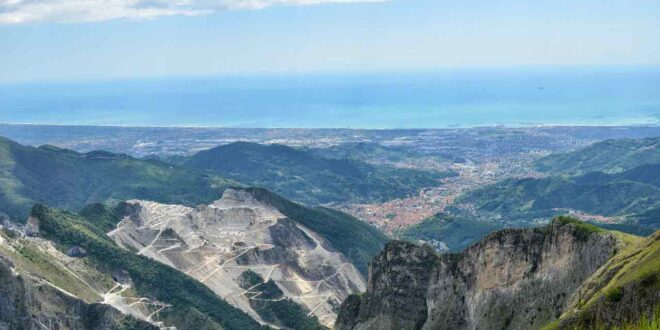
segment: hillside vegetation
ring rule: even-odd
[[[265,145],[243,142],[237,142],[197,153],[182,165],[192,168],[207,170],[252,186],[264,187],[291,199],[308,204],[318,204],[334,202],[373,202],[384,201],[407,196],[418,192],[420,188],[439,185],[441,179],[455,173],[435,173],[373,165],[355,159],[345,158],[337,159],[325,158],[310,150],[298,149],[282,145]]]
[[[561,177],[557,176],[544,178],[509,179],[473,191],[458,199],[457,203],[469,203],[478,211],[495,214],[511,223],[522,222],[563,213],[568,209],[581,211],[592,214],[614,217],[623,222],[645,228],[647,234],[656,229],[659,224],[660,219],[656,216],[660,207],[660,163],[640,166],[617,174],[607,174],[596,172],[574,177]]]
[[[261,276],[251,270],[247,270],[241,274],[241,287],[246,290],[246,293],[253,298],[259,298],[250,300],[250,304],[259,314],[262,319],[268,322],[285,328],[307,330],[322,330],[327,328],[320,325],[314,317],[306,315],[309,311],[303,308],[290,299],[286,299],[282,292],[272,280],[265,282]]]
[[[114,202],[135,198],[190,205],[208,202],[218,198],[229,184],[235,184],[216,175],[211,175],[188,169],[174,166],[161,162],[136,159],[129,156],[100,151],[81,153],[49,146],[35,147],[24,146],[4,138],[0,138],[0,211],[20,221],[24,220],[33,204],[39,202],[63,209],[76,210],[87,204],[98,202]]]
[[[622,231],[633,234],[645,236],[655,231],[660,225],[660,163],[653,163],[632,168],[622,172],[608,174],[601,172],[593,172],[577,176],[552,176],[541,178],[507,179],[470,191],[456,199],[454,203],[444,211],[404,230],[400,237],[407,239],[435,240],[443,242],[452,250],[459,250],[476,241],[486,234],[500,228],[537,226],[549,218],[575,211],[586,213],[587,215],[610,217],[611,223],[597,223],[603,228]]]
[[[430,151],[422,152],[406,145],[400,146],[390,146],[384,145],[374,142],[360,142],[350,143],[340,144],[325,148],[312,148],[306,149],[321,157],[335,159],[350,159],[357,160],[373,164],[382,164],[402,162],[409,162],[412,160],[426,160],[462,162],[466,160],[458,155],[453,155],[448,152]]]
[[[401,161],[417,155],[414,152],[406,148],[385,146],[374,142],[359,142],[355,143],[344,143],[325,148],[317,148],[307,149],[315,154],[325,158],[338,159],[352,159],[366,162]]]
[[[643,165],[656,163],[660,163],[660,138],[647,138],[645,139],[622,139],[606,140],[572,152],[549,155],[535,162],[535,164],[538,170],[555,174],[579,175],[591,172],[598,171],[609,173],[615,173],[625,171]]]
[[[497,223],[477,220],[463,216],[455,216],[444,213],[439,213],[417,224],[407,228],[401,233],[401,238],[409,240],[437,241],[445,243],[450,251],[459,251],[465,248],[480,238],[492,232],[504,227]]]

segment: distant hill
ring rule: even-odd
[[[614,175],[596,172],[573,177],[557,176],[541,178],[507,179],[469,192],[459,198],[443,212],[407,229],[401,233],[402,238],[410,239],[433,240],[444,242],[452,250],[459,250],[476,241],[485,234],[502,228],[538,226],[545,219],[575,211],[583,212],[595,216],[606,216],[616,220],[612,223],[597,223],[604,228],[618,230],[638,235],[648,235],[660,227],[660,163],[640,166]]]
[[[415,241],[418,240],[429,242],[437,241],[446,244],[449,251],[459,251],[465,248],[480,238],[494,231],[504,228],[501,224],[494,222],[476,220],[467,216],[456,216],[444,213],[439,213],[419,223],[405,229],[401,234],[402,239]]]
[[[596,172],[574,177],[557,177],[518,179],[509,179],[473,191],[458,199],[458,203],[468,203],[474,206],[477,210],[498,213],[505,219],[512,222],[533,218],[544,217],[555,212],[562,212],[556,209],[571,209],[604,216],[627,217],[641,214],[660,207],[660,163],[640,166],[617,174],[605,174],[601,172]],[[660,219],[654,219],[656,227]]]
[[[647,138],[643,139],[624,139],[606,140],[572,152],[556,154],[550,155],[538,160],[535,164],[538,170],[555,174],[578,175],[596,171],[600,171],[608,173],[615,173],[625,171],[641,165],[656,163],[660,163],[660,138]]]
[[[317,204],[333,202],[366,202],[383,201],[406,196],[418,192],[420,188],[438,185],[441,179],[454,173],[434,173],[372,165],[358,160],[342,158],[338,159],[325,158],[310,150],[297,149],[282,145],[265,145],[243,142],[237,142],[197,153],[182,165],[192,168],[208,170],[249,185],[265,187],[288,198],[308,204]]]
[[[97,202],[120,201],[133,198],[147,199],[161,202],[194,205],[217,199],[230,184],[237,184],[216,175],[211,175],[153,160],[140,160],[125,155],[99,151],[80,153],[51,146],[33,147],[24,146],[4,138],[0,138],[0,211],[22,222],[35,202],[42,202],[55,207],[76,210],[87,204]]]
[[[407,148],[386,146],[373,142],[358,142],[356,143],[344,143],[325,148],[314,148],[304,149],[310,151],[315,154],[325,158],[338,159],[352,159],[366,162],[381,161],[399,161],[411,158],[419,154]]]

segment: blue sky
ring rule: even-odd
[[[328,71],[418,70],[451,67],[584,66],[660,66],[660,2],[656,0],[561,1],[526,1],[504,0],[477,1],[401,0],[382,1],[338,0],[177,0],[181,5],[174,6],[159,0],[94,0],[83,8],[73,7],[78,2],[71,0],[0,0],[0,81],[7,83],[52,80],[101,80],[118,78],[268,73],[294,73]]]

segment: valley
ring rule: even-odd
[[[391,200],[383,203],[365,204],[339,204],[331,206],[367,222],[379,228],[389,234],[394,234],[444,211],[447,207],[452,206],[455,200],[461,195],[479,187],[494,183],[504,178],[524,178],[531,177],[538,178],[548,175],[533,169],[532,162],[540,156],[533,155],[516,155],[512,157],[504,157],[500,159],[493,159],[483,163],[438,164],[435,170],[444,169],[458,174],[441,180],[441,186],[422,189],[418,194],[406,198]]]
[[[660,330],[660,0],[563,1],[303,0],[0,0],[0,330]]]
[[[199,152],[145,152],[133,147],[109,146],[115,152],[92,150],[73,140],[48,141],[57,145],[27,146],[8,139],[0,140],[0,218],[2,222],[0,256],[6,267],[3,279],[26,282],[23,292],[37,286],[51,291],[45,296],[26,294],[27,300],[70,299],[56,308],[40,304],[21,325],[38,324],[68,328],[253,329],[271,328],[294,329],[427,329],[527,328],[589,326],[598,320],[615,324],[639,321],[657,311],[653,308],[628,310],[603,297],[618,282],[623,299],[632,306],[657,305],[655,250],[660,206],[658,147],[656,129],[539,127],[535,128],[491,128],[456,130],[365,131],[331,130],[207,130],[205,134],[223,134],[227,142]],[[104,317],[81,325],[66,321],[67,305],[103,309]],[[615,276],[632,280],[611,282],[623,259],[641,269],[644,280],[627,271]],[[175,145],[199,130],[153,129],[169,135]],[[30,309],[0,291],[0,297],[25,313]],[[0,324],[17,324],[0,314]],[[249,142],[241,141],[241,134],[255,134]],[[140,129],[114,128],[134,135]],[[590,296],[588,305],[577,296]],[[617,134],[621,139],[602,139]],[[73,144],[78,150],[62,149]],[[527,307],[517,312],[515,304]],[[537,301],[526,296],[546,297]]]

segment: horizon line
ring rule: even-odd
[[[463,71],[505,71],[528,70],[566,70],[570,69],[577,70],[638,70],[643,69],[660,70],[660,61],[659,63],[623,64],[537,64],[511,65],[476,65],[421,67],[397,68],[357,69],[331,69],[309,70],[280,70],[270,71],[266,70],[252,71],[232,71],[211,73],[161,74],[134,76],[127,75],[123,76],[89,78],[91,77],[75,78],[47,78],[8,80],[0,80],[0,87],[5,86],[37,84],[56,84],[97,83],[123,81],[147,81],[193,79],[191,80],[204,79],[249,78],[268,77],[296,77],[332,75],[409,74],[428,74]]]
[[[156,125],[152,126],[146,125],[105,125],[83,124],[50,124],[28,123],[10,123],[0,122],[0,126],[45,126],[67,128],[65,127],[88,128],[115,128],[138,129],[230,129],[265,130],[356,130],[375,131],[398,130],[417,130],[421,131],[430,130],[446,130],[496,128],[515,129],[538,128],[660,128],[660,123],[647,123],[620,125],[622,124],[611,124],[613,125],[601,124],[588,125],[582,124],[556,124],[548,123],[528,124],[517,126],[502,124],[450,127],[442,127],[424,128],[420,127],[414,128],[370,128],[348,127],[241,127],[219,126],[162,126]]]

